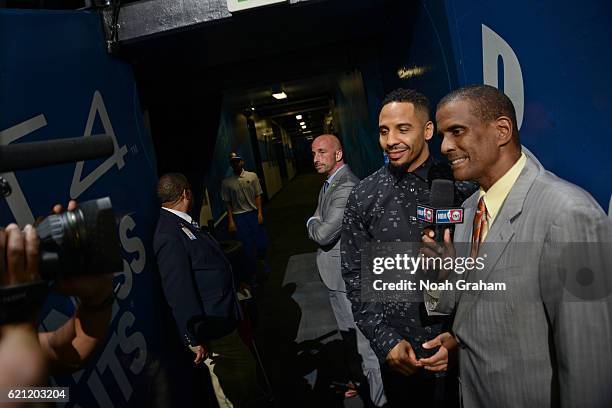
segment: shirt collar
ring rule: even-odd
[[[428,180],[428,176],[430,169],[434,163],[434,159],[430,154],[427,159],[418,167],[412,172],[407,172],[407,174],[411,174],[427,182]],[[388,174],[394,177],[390,171],[389,168],[390,165],[386,165],[385,168]],[[394,184],[396,184],[403,179],[403,177],[399,179],[396,179]]]
[[[429,171],[433,164],[434,164],[434,160],[432,156],[430,154],[425,161],[411,173],[413,174],[425,181],[428,181],[428,177]]]
[[[339,167],[339,168],[334,171],[334,173],[329,176],[326,181],[327,181],[328,185],[331,185],[331,183],[333,179],[336,175],[342,168],[346,166],[346,163]]]
[[[192,222],[192,217],[186,213],[176,210],[164,207],[160,207],[163,209],[174,214],[188,222],[190,225]]]
[[[493,221],[500,210],[505,200],[520,174],[526,163],[526,157],[524,153],[521,153],[521,157],[517,161],[510,169],[485,192],[482,188],[480,188],[479,197],[484,197],[486,207],[489,218],[489,221]]]

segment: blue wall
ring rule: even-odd
[[[428,96],[431,102],[432,120],[435,112],[435,105],[440,98],[456,87],[458,83],[454,58],[450,41],[446,13],[443,3],[437,1],[427,2],[397,2],[386,16],[386,20],[378,22],[386,27],[384,37],[379,38],[375,50],[360,51],[356,66],[356,71],[341,76],[336,95],[336,115],[341,136],[345,145],[345,154],[356,173],[362,178],[376,170],[384,162],[378,139],[378,119],[380,104],[386,93],[399,87],[416,89]],[[440,159],[440,139],[434,138],[430,142],[431,152]],[[399,71],[404,71],[401,77]]]
[[[440,98],[457,87],[477,83],[487,83],[498,87],[511,97],[522,120],[520,130],[522,141],[541,161],[546,168],[589,191],[606,211],[612,195],[612,138],[608,137],[606,121],[612,110],[612,85],[608,73],[611,60],[608,41],[612,36],[612,5],[604,0],[579,3],[547,0],[534,1],[468,0],[423,0],[418,2],[395,2],[383,22],[386,28],[378,43],[377,56],[362,57],[356,64],[365,85],[359,85],[358,74],[351,74],[341,82],[336,100],[340,113],[340,131],[349,150],[347,154],[363,178],[364,172],[372,167],[372,156],[378,161],[378,152],[373,154],[372,140],[377,138],[376,124],[381,96],[397,87],[415,88],[429,97],[433,113]],[[435,136],[430,143],[432,153],[440,158],[440,140]],[[365,94],[368,114],[363,114],[362,101]]]
[[[6,200],[0,198],[0,225],[17,220],[22,225],[32,221],[35,216],[48,214],[55,203],[66,203],[70,197],[82,201],[109,195],[117,213],[121,214],[119,229],[124,259],[123,271],[115,276],[114,283],[120,286],[107,341],[84,369],[73,375],[55,377],[52,384],[70,387],[71,406],[120,406],[136,405],[151,397],[147,391],[150,387],[149,367],[159,362],[161,345],[159,307],[161,293],[152,258],[151,239],[159,209],[154,194],[156,180],[155,161],[149,136],[144,130],[136,89],[130,66],[107,55],[99,15],[85,12],[69,12],[17,11],[0,9],[0,134],[0,143],[4,144],[93,135],[103,133],[111,134],[116,142],[115,155],[107,160],[88,161],[82,165],[68,164],[4,175],[13,183],[13,194]],[[41,314],[41,329],[55,329],[73,313],[74,307],[70,299],[56,295],[50,297]]]
[[[523,107],[524,115],[520,130],[522,141],[540,160],[547,169],[589,191],[606,210],[612,193],[612,142],[607,121],[612,110],[612,83],[609,76],[612,59],[609,42],[612,37],[612,7],[610,2],[602,0],[582,2],[542,0],[538,1],[517,0],[511,3],[499,0],[476,1],[472,0],[446,0],[453,52],[457,61],[456,70],[461,85],[484,82],[495,85],[514,97],[513,104]],[[498,77],[496,82],[492,78],[496,72]],[[493,74],[483,75],[488,70]]]
[[[335,101],[334,118],[343,146],[344,155],[353,172],[360,178],[364,178],[382,165],[382,152],[379,146],[378,137],[378,126],[377,113],[375,122],[371,119],[365,85],[360,71],[355,71],[344,74],[339,78]]]

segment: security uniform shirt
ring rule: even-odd
[[[363,303],[361,297],[361,251],[368,242],[380,243],[391,242],[421,242],[421,235],[425,225],[415,217],[417,204],[428,204],[430,199],[430,181],[428,177],[435,160],[430,156],[425,162],[412,173],[407,173],[399,180],[384,166],[360,182],[351,192],[344,213],[341,238],[342,273],[346,284],[348,297],[352,304],[354,317],[358,326],[369,340],[373,349],[383,363],[390,350],[403,339],[408,340],[415,351],[421,350],[421,344],[437,336],[441,331],[447,317],[428,318],[421,303],[395,301]],[[461,203],[469,192],[476,191],[473,183],[456,183],[455,200]]]
[[[224,202],[232,203],[232,213],[239,214],[249,212],[257,209],[255,201],[255,197],[262,195],[262,189],[258,177],[256,173],[243,170],[239,176],[233,174],[229,177],[223,180],[221,191],[221,197]]]

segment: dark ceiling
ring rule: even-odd
[[[329,74],[299,80],[289,81],[260,86],[255,88],[231,90],[225,93],[228,103],[237,111],[248,113],[252,109],[258,116],[271,119],[285,129],[291,137],[305,137],[319,134],[324,131],[323,123],[330,110],[330,103],[333,99],[336,85],[336,75]],[[283,100],[275,100],[271,95],[273,90],[281,89],[289,96]],[[300,125],[302,121],[306,123],[307,129],[302,129]],[[298,114],[303,116],[301,120],[295,119]]]
[[[222,95],[231,95],[232,105],[240,113],[254,106],[258,116],[271,118],[286,129],[292,137],[302,135],[294,114],[301,113],[307,118],[307,129],[316,134],[323,131],[324,116],[328,114],[336,92],[336,77],[343,72],[354,70],[364,53],[376,52],[385,24],[377,22],[387,20],[384,16],[390,12],[386,7],[392,0],[314,0],[291,5],[285,4],[244,12],[225,19],[122,44],[120,54],[133,64],[144,106],[180,98],[182,103],[192,102],[205,105],[201,109],[209,109],[206,104],[221,99]],[[282,87],[289,97],[282,101],[276,101],[271,96],[272,89]]]

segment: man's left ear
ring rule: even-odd
[[[425,125],[425,133],[424,131],[425,136],[425,140],[429,140],[433,137],[434,131],[434,125],[432,121],[428,121]]]
[[[501,146],[508,144],[512,139],[514,129],[513,128],[512,122],[509,117],[505,116],[500,116],[495,123],[498,136],[498,145]]]
[[[337,150],[336,153],[336,162],[338,162],[342,160],[343,156],[343,151],[341,150]]]

